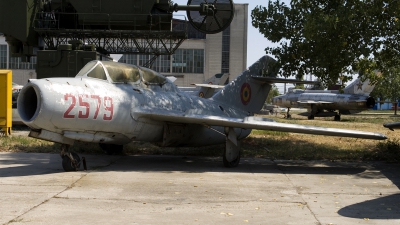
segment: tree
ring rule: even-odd
[[[382,101],[389,100],[394,103],[395,101],[397,106],[397,102],[400,98],[400,66],[392,66],[394,67],[389,67],[384,70],[382,74],[384,75],[378,78],[379,80],[372,93],[371,92],[371,96],[377,99],[378,98]],[[396,116],[397,112],[397,107],[395,107],[395,111],[394,113]]]
[[[272,85],[271,89],[268,94],[266,101],[266,103],[271,104],[272,102],[272,98],[280,95],[279,92],[278,87],[277,89],[276,85]]]
[[[352,77],[353,71],[361,71],[373,80],[377,79],[372,72],[377,69],[383,70],[384,65],[395,65],[399,63],[400,55],[400,45],[398,32],[400,27],[399,14],[400,16],[400,1],[390,0],[292,0],[289,7],[279,0],[269,0],[267,7],[258,6],[251,11],[252,23],[266,38],[275,43],[279,43],[279,47],[266,47],[266,53],[275,56],[278,66],[280,66],[282,75],[286,77],[294,75],[299,79],[307,74],[312,74],[319,78],[327,86],[333,85],[341,75],[344,84]],[[374,60],[375,69],[368,68]]]
[[[370,96],[374,97],[374,99],[379,99],[380,103],[379,101],[380,108],[381,110],[382,103],[383,105],[388,98],[387,92],[387,88],[384,83],[385,82],[378,82],[374,89],[370,94]]]
[[[294,84],[294,89],[303,89],[304,91],[305,87],[304,84]]]

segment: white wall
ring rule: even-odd
[[[15,69],[13,70],[12,71],[12,81],[18,84],[19,84],[23,85],[27,83],[28,79],[36,79],[36,74],[35,70],[27,70],[19,69]],[[7,41],[6,43],[5,38],[2,34],[0,37],[0,45],[5,45],[5,43],[8,47]],[[7,54],[8,59],[7,62],[9,62],[9,54]],[[9,65],[7,65],[7,68],[2,68],[4,69],[8,69],[9,67]],[[9,52],[9,47],[8,50]]]
[[[230,67],[230,80],[233,80],[245,70],[247,69],[246,60],[247,62],[247,44],[248,22],[247,20],[248,16],[248,4],[235,4],[235,15],[231,24],[230,39],[230,63],[229,61]]]

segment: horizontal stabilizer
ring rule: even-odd
[[[316,84],[319,82],[313,81],[305,81],[294,79],[279,78],[271,77],[270,77],[252,76],[253,79],[267,83],[289,83],[306,84]]]
[[[349,100],[348,103],[354,103],[367,102],[367,100]]]
[[[234,128],[253,129],[266,130],[288,132],[309,134],[335,136],[381,140],[388,139],[385,135],[378,133],[367,132],[352,130],[319,127],[275,122],[269,119],[251,116],[243,118],[234,118],[218,116],[209,116],[201,114],[193,114],[193,112],[182,113],[182,112],[167,110],[154,112],[154,110],[148,109],[137,109],[137,111],[132,112],[132,117],[137,120],[141,118],[149,118],[147,119],[162,121],[176,123],[199,124],[209,127],[210,126],[232,127]]]
[[[222,85],[220,85],[206,84],[190,84],[192,85],[200,87],[203,87],[217,89],[225,87]]]
[[[173,84],[177,79],[177,78],[173,76],[167,76],[166,78],[172,82]]]

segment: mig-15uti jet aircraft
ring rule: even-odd
[[[382,140],[387,138],[381,133],[307,126],[275,122],[271,120],[253,116],[253,114],[259,112],[263,105],[273,82],[283,81],[275,77],[261,77],[262,72],[267,70],[272,58],[264,56],[221,90],[208,99],[202,98],[182,92],[171,82],[162,75],[147,68],[108,61],[91,61],[73,78],[54,78],[32,79],[21,90],[18,100],[18,110],[23,122],[31,128],[30,137],[61,143],[62,168],[67,171],[77,170],[80,165],[80,157],[75,153],[69,152],[67,148],[77,140],[86,142],[99,143],[107,151],[120,151],[123,145],[135,141],[157,142],[162,146],[200,146],[226,143],[222,161],[226,167],[236,167],[240,160],[240,140],[248,136],[252,129],[257,129],[323,135],[327,135]]]
[[[308,113],[303,113],[298,115],[308,116],[311,121],[315,117],[334,116],[334,121],[340,121],[340,114],[354,114],[372,108],[375,104],[374,98],[369,96],[375,86],[371,84],[368,79],[363,82],[359,79],[357,79],[345,88],[341,94],[338,90],[311,90],[291,89],[288,93],[273,98],[272,102],[276,105],[287,108],[287,113],[286,118],[291,118],[290,109],[293,108],[307,108]]]

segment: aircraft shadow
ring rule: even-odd
[[[348,164],[325,162],[318,161],[318,164],[325,164],[329,167],[315,167],[315,162],[308,161],[272,160],[256,158],[242,158],[239,166],[235,168],[227,168],[223,166],[222,157],[181,156],[159,155],[138,155],[120,156],[98,155],[89,155],[81,154],[86,158],[88,171],[116,171],[127,172],[131,171],[148,172],[162,172],[167,173],[179,171],[190,173],[219,172],[248,173],[280,173],[295,174],[358,174],[363,172],[366,168],[349,166]],[[61,163],[61,158],[58,154],[40,153],[12,153],[12,157],[4,158],[0,158],[0,177],[13,177],[60,173],[64,173]],[[83,168],[81,165],[81,172]]]
[[[339,215],[347,217],[365,219],[365,218],[372,219],[400,219],[400,193],[394,194],[359,203],[347,206],[339,210],[338,213]],[[400,164],[392,164],[380,163],[378,162],[373,165],[375,169],[376,169],[385,177],[392,181],[394,185],[400,188],[400,177],[399,173],[400,169]]]
[[[322,162],[279,160],[272,161],[268,159],[254,158],[242,158],[238,167],[232,168],[227,168],[223,166],[222,157],[181,156],[159,155],[134,155],[124,157],[118,162],[109,167],[105,167],[100,169],[106,171],[130,171],[155,172],[159,171],[168,172],[173,172],[177,171],[198,173],[209,172],[222,172],[245,173],[268,173],[319,174],[358,174],[364,172],[365,168],[359,167],[359,168],[340,163]],[[316,163],[320,164],[329,165],[329,167],[313,167]]]
[[[31,153],[12,153],[10,154],[1,154],[0,165],[1,165],[0,170],[0,177],[9,177],[30,176],[48,174],[58,173],[63,172],[62,167],[59,171],[51,166],[55,165],[56,158],[53,156],[56,154]],[[61,165],[61,159],[60,162],[59,168]]]
[[[0,154],[0,177],[17,177],[30,176],[52,174],[65,173],[62,167],[62,160],[59,154],[45,153],[11,153],[9,154]],[[80,155],[83,156],[88,156],[93,159],[95,159],[95,164],[91,170],[98,168],[104,167],[110,164],[122,156],[91,155]],[[83,170],[83,166],[81,164],[81,170]]]
[[[394,194],[389,196],[381,197],[376,199],[363,202],[347,206],[339,210],[338,214],[345,217],[364,219],[400,219],[400,194]]]

